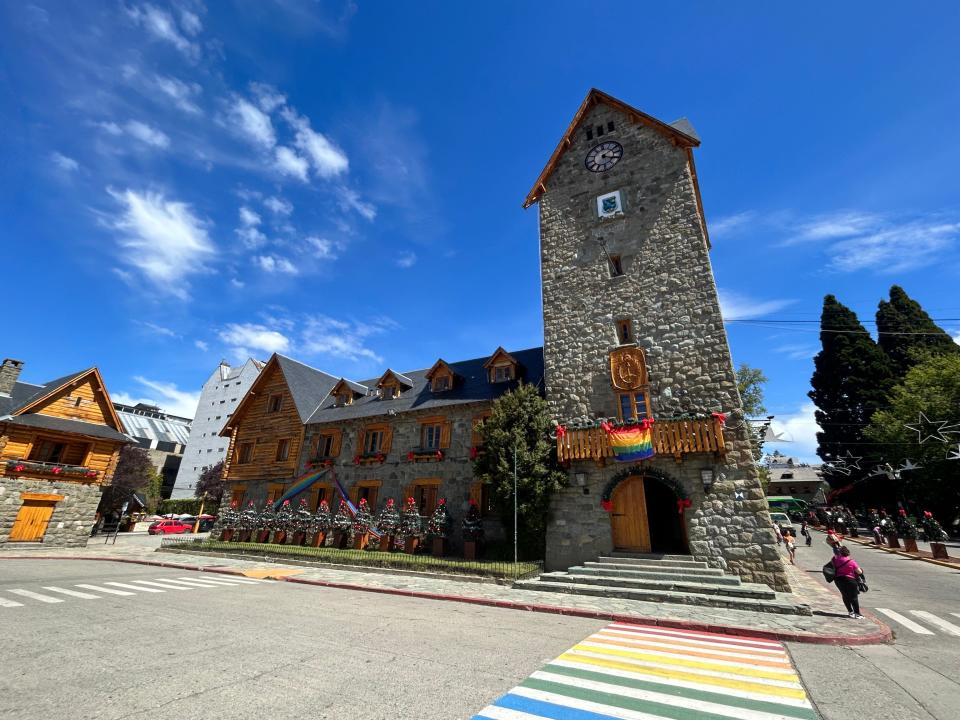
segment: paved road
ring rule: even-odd
[[[851,543],[852,554],[866,572],[870,591],[861,596],[861,605],[890,625],[897,637],[893,645],[853,648],[833,648],[796,644],[789,646],[801,675],[821,713],[827,720],[856,718],[910,720],[956,720],[960,715],[960,572]],[[813,548],[800,547],[797,554],[799,565],[822,580],[820,568],[831,556],[821,536],[815,533]],[[837,612],[846,612],[837,593]]]
[[[267,581],[227,582],[232,576],[92,561],[0,560],[0,625],[4,636],[0,648],[0,716],[28,720],[66,717],[106,719],[176,717],[205,718],[349,718],[355,720],[398,718],[468,718],[549,660],[600,628],[604,622]]]

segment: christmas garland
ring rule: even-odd
[[[622,428],[630,428],[642,424],[644,420],[623,420],[612,418],[600,418],[588,421],[570,421],[556,424],[555,433],[557,438],[563,438],[568,430],[581,430],[602,429],[606,425],[613,429]],[[709,416],[693,413],[685,413],[673,416],[661,416],[656,418],[656,422],[678,422],[694,420],[718,420],[721,426],[725,426],[729,414],[722,412],[712,412]]]
[[[677,495],[678,512],[682,515],[683,511],[691,507],[692,503],[684,487],[680,482],[658,470],[634,464],[631,468],[626,468],[617,473],[609,480],[601,494],[600,504],[604,511],[608,512],[612,511],[612,494],[614,489],[624,480],[630,477],[639,476],[652,479],[668,487]]]

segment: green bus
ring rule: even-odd
[[[805,518],[809,510],[809,506],[807,502],[790,496],[767,496],[769,511],[783,512],[792,517],[799,515]]]

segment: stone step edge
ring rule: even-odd
[[[576,566],[567,569],[567,572],[584,575],[594,574],[598,576],[609,577],[620,577],[642,579],[656,579],[697,582],[707,584],[738,586],[743,583],[738,576],[728,575],[700,575],[677,572],[669,572],[638,570],[629,570]]]
[[[526,590],[555,592],[586,596],[603,597],[653,602],[666,602],[703,607],[716,607],[764,612],[774,614],[812,616],[812,611],[807,605],[776,600],[759,600],[747,598],[734,598],[678,592],[649,590],[645,591],[583,585],[556,583],[541,583],[536,580],[525,580],[516,582],[512,587]]]
[[[596,562],[616,564],[631,565],[642,567],[658,567],[681,568],[710,569],[717,569],[708,567],[707,562],[701,561],[659,560],[640,558],[625,558],[617,556],[599,556]]]
[[[719,568],[704,567],[704,568],[682,566],[660,565],[644,565],[612,562],[592,561],[584,561],[581,566],[588,567],[599,567],[611,569],[654,571],[684,572],[692,575],[715,576],[724,576],[723,570]]]
[[[663,581],[570,574],[565,573],[544,573],[539,576],[539,582],[568,582],[579,585],[593,585],[597,587],[621,587],[625,589],[664,590],[698,594],[761,599],[776,599],[776,592],[764,585],[741,586],[731,586],[700,584],[692,582]]]
[[[607,556],[611,557],[655,560],[678,561],[690,561],[694,560],[694,556],[690,555],[674,554],[640,553],[636,553],[624,551],[612,550]]]

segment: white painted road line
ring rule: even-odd
[[[82,599],[101,599],[99,596],[68,589],[51,586],[44,586],[43,589],[51,591],[65,595]]]
[[[131,596],[136,594],[132,592],[97,586],[90,584],[77,584],[76,587],[78,587],[97,592],[121,596]]]
[[[165,583],[146,580],[132,580],[131,582],[140,585],[147,585],[161,588],[185,591],[193,588],[191,588]]]
[[[130,590],[155,593],[161,593],[165,590],[141,586],[137,586],[129,584],[110,581],[103,584],[105,584]]]
[[[927,611],[911,610],[911,614],[925,620],[931,624],[936,626],[948,634],[955,636],[960,637],[960,627],[949,622]]]
[[[185,580],[162,578],[163,583],[168,583],[185,586],[191,588],[207,588],[226,587],[226,586],[210,583],[199,581]]]
[[[57,603],[64,602],[62,599],[44,595],[27,590],[19,589],[10,589],[9,592],[25,597],[47,603]]]
[[[204,577],[201,579],[183,576],[179,579],[188,580],[192,580],[213,583],[220,585],[249,584],[261,584],[260,581],[247,579],[231,578],[210,578]]]
[[[899,613],[885,608],[873,608],[877,611],[882,613],[893,620],[899,623],[916,634],[930,635],[934,635],[934,633]]]
[[[22,607],[24,604],[14,601],[1,597],[0,598],[0,607]]]

